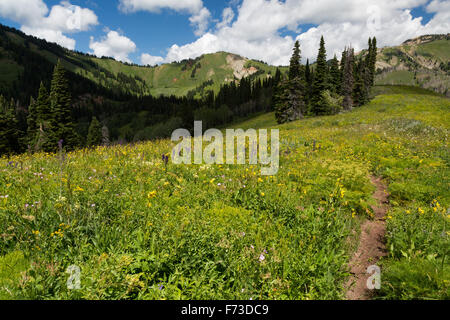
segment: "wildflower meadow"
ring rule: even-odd
[[[80,150],[66,153],[63,146],[58,153],[25,154],[0,159],[0,299],[273,299],[282,300],[315,299],[344,299],[346,282],[350,275],[348,263],[357,246],[363,220],[373,219],[374,191],[370,176],[381,177],[386,184],[389,195],[386,242],[387,254],[380,262],[382,269],[381,289],[376,292],[375,299],[450,299],[449,229],[450,213],[448,129],[450,122],[450,101],[446,98],[420,90],[413,91],[400,87],[376,87],[377,96],[368,105],[342,114],[302,120],[277,126],[273,112],[235,124],[235,128],[276,128],[280,130],[280,160],[278,174],[262,177],[259,165],[174,165],[169,158],[175,143],[169,140]],[[79,279],[79,289],[69,287]]]

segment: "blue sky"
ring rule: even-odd
[[[428,33],[449,33],[450,8],[448,0],[406,0],[400,1],[376,0],[287,0],[283,1],[269,0],[231,0],[225,1],[203,0],[74,0],[70,1],[52,0],[0,0],[0,22],[37,36],[83,52],[113,56],[119,60],[145,64],[169,62],[220,50],[231,51],[251,58],[264,60],[273,64],[287,64],[294,40],[300,40],[304,58],[314,59],[321,34],[325,36],[329,55],[341,52],[344,46],[351,43],[357,50],[364,47],[369,36],[377,36],[381,45],[396,45],[409,38]],[[80,8],[84,25],[74,30],[68,30],[60,20],[66,19]],[[370,25],[370,18],[375,24]]]

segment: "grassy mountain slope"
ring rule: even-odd
[[[200,86],[217,92],[221,84],[250,76],[264,78],[276,73],[276,68],[261,62],[250,60],[236,55],[223,52],[207,54],[197,58],[153,67],[133,65],[122,63],[111,58],[100,58],[68,50],[57,45],[48,43],[44,40],[28,36],[17,30],[0,25],[0,35],[4,42],[10,41],[22,48],[38,54],[54,64],[61,58],[66,69],[93,81],[98,84],[117,92],[126,92],[135,95],[142,95],[151,94],[156,96],[161,94],[182,96]],[[2,71],[0,75],[0,87],[9,85],[21,75],[24,69],[18,58],[12,58],[12,54],[0,44],[0,67]],[[121,77],[126,79],[125,83],[117,80]]]
[[[267,64],[224,52],[203,55],[197,58],[153,67],[127,64],[115,60],[111,58],[100,58],[65,49],[55,44],[50,44],[43,40],[28,36],[12,28],[0,26],[0,36],[46,58],[52,64],[56,63],[57,59],[61,59],[67,69],[75,73],[117,93],[130,93],[134,95],[172,95],[183,96],[190,93],[195,96],[209,90],[217,92],[221,84],[240,79],[248,76],[266,78],[275,73],[276,68]],[[379,50],[377,66],[377,84],[400,85],[412,85],[424,87],[450,96],[448,89],[450,85],[450,44],[449,35],[432,35],[406,41],[400,46],[383,48]],[[11,54],[0,44],[0,88],[11,85],[24,71],[24,65],[16,58],[11,58]],[[281,67],[282,72],[286,72],[287,68]]]
[[[383,48],[379,50],[377,66],[378,71],[377,80],[377,84],[391,84],[414,85],[433,90],[440,93],[450,96],[449,88],[450,86],[450,34],[445,35],[429,35],[406,41],[401,46]]]
[[[383,260],[382,297],[397,299],[449,299],[449,264],[447,259],[449,239],[447,208],[450,204],[448,131],[450,122],[450,100],[420,89],[397,87],[379,87],[377,96],[370,104],[339,115],[313,118],[278,126],[271,112],[235,126],[249,128],[280,128],[280,172],[274,177],[261,177],[259,166],[205,165],[163,165],[160,155],[169,153],[175,144],[168,140],[79,151],[68,154],[65,159],[45,154],[24,155],[0,159],[0,181],[0,227],[3,239],[0,243],[0,264],[17,265],[0,274],[0,297],[42,299],[333,299],[344,298],[344,284],[349,276],[347,265],[353,251],[361,220],[372,216],[373,188],[369,179],[370,174],[382,177],[389,186],[390,206],[387,221],[387,246],[390,254]],[[81,290],[66,290],[67,267],[74,264],[82,268]],[[26,269],[27,276],[19,276]],[[20,164],[11,166],[8,161]]]

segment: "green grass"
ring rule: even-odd
[[[260,115],[232,127],[255,128],[275,127],[280,129],[280,172],[274,177],[261,177],[259,166],[205,165],[179,166],[161,163],[161,155],[170,152],[175,143],[164,140],[128,146],[102,147],[67,154],[63,162],[58,155],[45,154],[25,155],[0,160],[0,229],[6,231],[0,246],[0,255],[21,251],[29,262],[26,275],[20,281],[11,277],[13,298],[42,299],[340,299],[345,297],[344,285],[349,277],[347,266],[354,249],[354,234],[363,219],[372,217],[373,191],[369,175],[381,176],[387,182],[391,200],[387,221],[387,240],[389,255],[382,262],[382,288],[379,299],[419,299],[448,298],[449,278],[448,257],[449,239],[447,211],[450,205],[448,132],[450,120],[450,101],[440,96],[425,94],[420,89],[381,87],[387,94],[380,94],[368,105],[340,115],[313,118],[277,126],[272,113]],[[81,290],[72,291],[65,288],[68,276],[65,272],[70,264],[81,267]],[[8,161],[22,163],[17,167],[6,166]]]
[[[4,256],[0,256],[0,300],[9,300],[15,298],[12,292],[14,287],[20,281],[22,273],[26,270],[29,264],[25,258],[22,252],[18,251],[13,251]]]
[[[377,80],[377,84],[380,85],[414,85],[415,83],[414,74],[415,73],[407,70],[401,70],[397,71],[393,71],[389,73],[384,77]]]
[[[439,40],[435,41],[419,45],[417,49],[417,53],[421,55],[435,58],[443,62],[447,63],[450,59],[449,44],[450,40]]]

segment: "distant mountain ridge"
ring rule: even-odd
[[[432,90],[445,95],[450,96],[449,88],[450,84],[450,34],[443,35],[426,35],[405,41],[404,43],[398,46],[390,47],[379,49],[377,61],[377,84],[389,84],[412,85]]]
[[[233,81],[238,81],[245,77],[266,78],[276,73],[276,67],[270,66],[263,62],[249,59],[234,54],[223,52],[203,55],[195,59],[190,59],[157,66],[142,66],[134,64],[123,63],[107,57],[99,58],[92,55],[69,50],[53,43],[27,35],[16,29],[0,25],[0,67],[2,71],[0,75],[0,89],[13,85],[15,81],[20,80],[24,73],[24,66],[31,60],[36,60],[38,55],[54,66],[59,58],[67,70],[118,94],[130,94],[136,96],[150,95],[158,96],[162,94],[167,95],[185,96],[189,93],[195,94],[197,88],[218,92],[222,84]],[[45,78],[51,74],[41,74]],[[23,56],[29,56],[24,61]]]
[[[96,86],[98,91],[105,90],[119,96],[169,95],[199,97],[209,91],[218,92],[221,85],[247,77],[263,79],[275,74],[277,67],[269,65],[261,61],[252,60],[232,53],[222,52],[202,55],[195,59],[190,59],[157,66],[140,66],[135,64],[123,63],[107,57],[99,58],[92,55],[69,50],[53,43],[27,35],[16,29],[0,25],[0,88],[0,92],[12,92],[21,93],[24,83],[36,88],[39,77],[48,82],[52,68],[58,59],[62,60],[64,67],[75,75],[77,80],[75,85],[81,85],[80,91]],[[402,45],[378,49],[376,84],[395,84],[420,86],[449,96],[450,74],[450,34],[446,35],[427,35],[407,40]],[[284,74],[288,67],[279,67]]]

